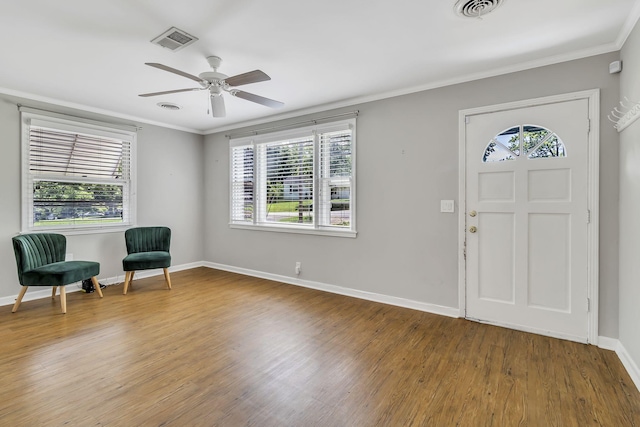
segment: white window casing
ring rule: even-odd
[[[51,116],[21,111],[22,137],[22,232],[62,232],[66,234],[119,231],[135,224],[135,154],[136,132],[96,122],[63,117],[56,115]]]
[[[352,119],[260,135],[230,139],[230,227],[237,228],[350,237],[356,237],[356,187],[355,183],[356,169],[356,119]]]

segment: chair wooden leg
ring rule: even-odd
[[[52,299],[54,299],[56,294],[57,288],[57,286],[53,286],[52,289]]]
[[[133,272],[129,271],[125,272],[125,277],[124,284],[123,295],[126,295],[131,281],[132,280]]]
[[[164,276],[169,290],[170,289],[172,288],[171,285],[170,275],[168,269],[169,268],[164,268]]]
[[[15,303],[13,307],[12,312],[15,313],[18,309],[25,294],[28,288],[28,286],[23,286],[20,292],[19,293]]]
[[[65,314],[67,309],[66,306],[66,293],[65,286],[60,286],[60,296],[62,313]]]
[[[101,299],[102,297],[103,299],[103,294],[100,288],[100,285],[96,277],[94,276],[95,277],[91,277],[91,280],[95,290],[97,291]]]

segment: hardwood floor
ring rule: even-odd
[[[60,315],[59,302],[48,299],[24,302],[17,313],[11,313],[11,306],[0,307],[0,378],[0,424],[10,426],[500,426],[640,426],[640,394],[614,353],[594,347],[415,311],[205,268],[172,273],[173,290],[167,290],[163,275],[134,281],[133,290],[122,296],[122,285],[106,287],[103,300],[80,292],[68,294],[68,313]]]

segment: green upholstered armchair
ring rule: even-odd
[[[52,298],[55,298],[56,291],[59,286],[62,313],[66,313],[66,300],[65,285],[90,278],[98,294],[103,297],[99,284],[96,278],[100,270],[100,263],[90,261],[65,261],[66,247],[66,237],[60,234],[48,233],[23,234],[12,238],[17,265],[18,277],[22,288],[11,311],[16,313],[29,286],[52,286]]]
[[[168,268],[171,264],[171,256],[169,252],[170,248],[171,232],[170,228],[166,227],[137,227],[125,231],[125,241],[128,255],[123,260],[123,269],[126,273],[125,278],[123,294],[127,293],[128,289],[132,282],[135,271],[160,268],[164,269],[164,275],[168,289],[171,289],[171,282]]]

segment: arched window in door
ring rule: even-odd
[[[515,160],[521,156],[525,156],[529,159],[535,159],[567,156],[565,147],[562,141],[555,133],[548,129],[535,125],[525,124],[511,127],[492,138],[485,149],[483,156],[483,162],[491,162]]]

